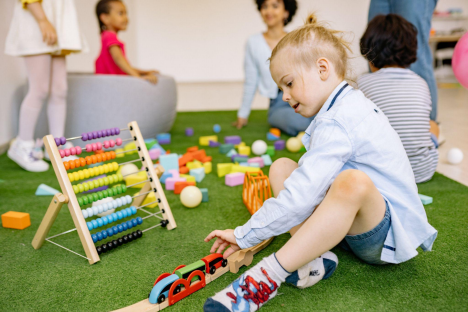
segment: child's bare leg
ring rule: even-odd
[[[293,272],[335,246],[348,234],[354,235],[364,233],[371,230],[379,224],[385,215],[386,207],[384,199],[371,180],[365,173],[357,170],[346,170],[339,174],[331,186],[320,206],[304,223],[294,236],[276,253],[276,257],[285,270]]]

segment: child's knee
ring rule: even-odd
[[[277,176],[281,176],[285,174],[286,172],[289,175],[292,171],[298,167],[298,164],[292,160],[288,158],[283,157],[278,159],[273,162],[270,168],[269,175],[270,179],[271,179]]]
[[[362,198],[367,195],[370,189],[374,187],[372,180],[363,172],[359,170],[352,169],[348,169],[343,171],[337,176],[332,185],[332,189],[340,195],[350,199],[355,198],[357,199]]]

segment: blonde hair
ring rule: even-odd
[[[318,58],[325,57],[333,63],[336,73],[339,77],[344,79],[347,75],[348,67],[348,51],[351,52],[350,43],[343,38],[343,32],[328,28],[325,23],[319,23],[314,13],[309,15],[303,26],[287,34],[276,46],[273,50],[271,55],[270,62],[272,61],[278,52],[285,48],[292,47],[292,51],[295,60],[307,66],[314,64]]]

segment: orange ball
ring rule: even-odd
[[[70,168],[68,161],[67,161],[63,162],[63,163],[66,170],[69,170]]]
[[[83,158],[78,159],[80,160],[80,164],[82,168],[83,167],[86,165],[86,160]]]
[[[98,154],[96,155],[97,161],[98,162],[102,162],[103,161],[102,156],[102,154]]]

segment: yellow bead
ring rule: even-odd
[[[104,173],[108,173],[109,171],[109,166],[110,165],[106,164],[104,166],[103,164]]]
[[[99,174],[99,169],[97,167],[93,167],[93,171],[94,175],[92,176],[98,176]]]
[[[84,192],[84,188],[82,184],[79,184],[77,185],[80,193]]]
[[[123,177],[121,173],[120,173],[116,174],[116,175],[119,182],[123,180]]]
[[[99,187],[102,187],[104,184],[103,178],[99,178],[101,179],[98,179]]]
[[[110,182],[108,177],[104,177],[104,179],[103,177],[105,185],[109,185],[110,183],[108,182]]]
[[[74,172],[73,174],[74,178],[75,181],[79,181],[80,180],[79,173],[78,172]]]
[[[86,182],[84,183],[83,184],[84,190],[87,191],[89,190],[89,184],[90,183]]]
[[[99,175],[102,175],[104,172],[104,168],[102,165],[98,167],[99,169],[98,168],[99,172]]]
[[[70,181],[70,182],[74,182],[74,178],[72,173],[69,173],[67,174]]]
[[[85,170],[81,170],[77,173],[79,173],[79,178],[80,180],[85,179],[85,175],[83,171]]]
[[[84,175],[84,179],[85,177],[86,179],[90,177],[90,173],[88,169],[84,169],[83,171]]]

